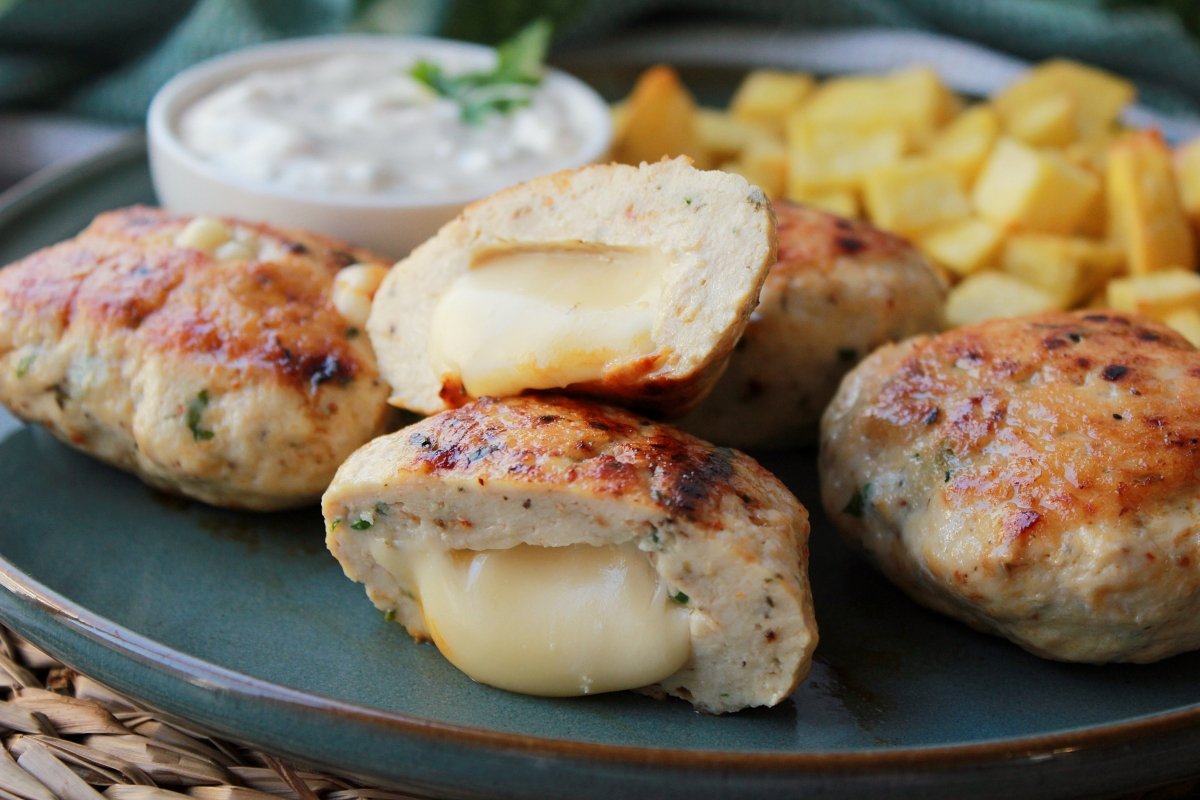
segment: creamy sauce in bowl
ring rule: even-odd
[[[185,149],[234,178],[293,192],[370,197],[453,198],[482,195],[534,176],[577,164],[588,115],[575,113],[573,85],[550,73],[532,93],[529,105],[505,112],[488,114],[474,125],[464,120],[459,105],[409,75],[416,56],[376,52],[345,54],[250,72],[195,101],[179,116],[178,135]],[[450,75],[489,66],[486,61],[439,53],[431,58]]]
[[[608,104],[587,85],[562,72],[546,69],[529,105],[465,122],[456,101],[437,95],[428,84],[447,87],[425,67],[422,82],[409,75],[418,62],[436,65],[444,76],[499,72],[497,51],[479,45],[422,37],[343,34],[263,44],[221,56],[186,69],[158,91],[147,114],[148,149],[155,192],[164,208],[180,214],[243,218],[323,233],[398,259],[426,240],[470,202],[535,176],[596,162],[608,151],[612,130]]]

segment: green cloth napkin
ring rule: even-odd
[[[494,43],[540,14],[557,22],[559,46],[599,39],[646,22],[724,20],[772,25],[785,29],[866,26],[922,29],[949,34],[1033,60],[1060,54],[1104,66],[1139,80],[1144,100],[1164,110],[1200,115],[1200,45],[1169,12],[1151,8],[1108,9],[1105,0],[0,0],[0,108],[54,107],[110,121],[139,123],[156,89],[186,66],[229,50],[274,39],[348,31],[430,33]]]

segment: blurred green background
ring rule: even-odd
[[[921,29],[952,35],[1030,60],[1061,54],[1106,67],[1138,80],[1151,104],[1172,112],[1200,113],[1200,2],[1193,0],[636,0],[0,0],[0,107],[11,109],[59,109],[106,121],[132,123],[140,121],[155,90],[177,72],[198,61],[238,47],[288,37],[346,31],[435,34],[487,42],[502,39],[539,14],[556,22],[558,47],[597,41],[640,27],[678,23],[756,24],[792,30],[860,26]]]

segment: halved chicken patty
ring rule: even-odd
[[[556,390],[637,408],[662,416],[680,416],[712,389],[749,317],[775,254],[774,219],[763,191],[733,174],[695,169],[685,157],[636,167],[616,164],[594,165],[540,177],[475,202],[389,272],[378,292],[367,327],[396,406],[427,415],[480,397],[515,395],[527,390]]]
[[[21,419],[40,423],[62,441],[138,475],[149,484],[220,506],[272,510],[316,500],[346,456],[385,427],[387,386],[380,379],[367,337],[349,326],[335,310],[331,295],[335,274],[350,263],[379,261],[373,254],[316,235],[236,221],[176,216],[154,208],[134,207],[102,214],[75,239],[44,249],[0,271],[0,401]]]
[[[1200,647],[1200,353],[1178,334],[1157,323],[1116,313],[1083,311],[992,321],[886,347],[871,355],[846,378],[823,420],[820,461],[823,504],[842,533],[902,588],[925,605],[1013,641],[1039,655],[1073,662],[1150,661]]]
[[[842,377],[862,358],[880,346],[917,334],[941,330],[945,284],[918,250],[904,240],[861,221],[845,219],[811,207],[775,201],[779,258],[769,271],[759,301],[720,381],[698,408],[677,423],[688,432],[718,443],[751,450],[783,449],[815,443],[822,412],[834,394]]]
[[[418,639],[432,639],[450,661],[480,681],[528,694],[563,695],[641,688],[681,697],[715,714],[781,702],[807,673],[817,637],[807,576],[808,514],[790,492],[752,459],[617,408],[571,399],[525,396],[474,401],[373,441],[348,458],[323,498],[328,545],[350,578],[362,582],[376,607],[391,613]]]

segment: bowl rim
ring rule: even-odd
[[[494,47],[432,36],[361,33],[346,33],[294,38],[239,48],[194,64],[175,75],[156,91],[146,114],[146,126],[153,178],[155,155],[172,160],[189,172],[191,177],[227,185],[231,190],[288,203],[364,210],[457,208],[507,187],[502,186],[437,195],[385,193],[365,194],[303,191],[240,178],[195,154],[184,144],[177,130],[181,114],[192,104],[221,87],[256,70],[278,68],[368,50],[437,58],[437,54],[451,54],[486,65],[496,57]],[[607,103],[593,87],[565,72],[546,66],[542,86],[555,86],[567,99],[573,112],[590,117],[581,128],[585,138],[569,160],[572,166],[550,164],[545,173],[597,162],[609,151],[614,130]]]

